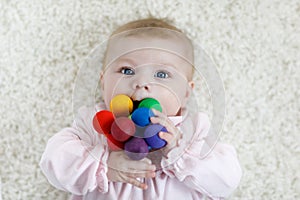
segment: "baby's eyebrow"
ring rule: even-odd
[[[118,63],[126,63],[130,65],[135,65],[135,64],[134,60],[128,58],[120,57],[121,58],[117,58],[115,62]]]
[[[153,66],[157,68],[164,68],[165,70],[169,70],[178,72],[178,65],[177,67],[176,63],[168,62],[164,61],[164,60],[156,62],[152,62],[140,64],[136,63],[136,61],[132,58],[124,56],[125,57],[121,56],[115,60],[115,63],[118,65],[127,65],[131,67],[137,67],[145,65]]]
[[[170,63],[162,62],[163,63],[158,63],[161,65],[165,67],[171,68],[170,67],[174,68],[175,67],[174,63]]]
[[[175,64],[173,63],[167,63],[163,62],[165,63],[154,63],[152,64],[157,65],[158,68],[162,68],[166,70],[177,71],[179,70],[177,69]]]

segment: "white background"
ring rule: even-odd
[[[0,0],[0,111],[1,115],[0,126],[0,175],[2,183],[2,199],[67,199],[67,194],[51,187],[39,169],[38,163],[47,141],[54,133],[71,124],[73,119],[72,100],[72,93],[77,73],[83,60],[98,43],[106,39],[113,29],[126,22],[151,15],[158,17],[167,17],[175,22],[178,27],[182,29],[199,45],[203,48],[216,64],[224,83],[226,95],[226,118],[221,140],[232,144],[236,147],[244,173],[240,186],[229,199],[300,199],[300,155],[299,139],[300,118],[299,109],[300,62],[299,55],[300,3],[296,0],[273,1],[269,0],[222,1],[170,0],[161,1],[111,0],[70,1],[46,0],[41,1],[35,0]]]

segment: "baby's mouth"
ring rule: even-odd
[[[139,104],[142,100],[138,101],[139,100],[133,100],[133,110],[137,109]]]
[[[134,111],[137,107],[138,108],[139,103],[146,98],[148,98],[143,95],[141,95],[133,94],[130,98],[132,99],[133,103],[133,109]]]
[[[133,110],[137,109],[140,103],[145,99],[150,98],[149,96],[143,96],[145,97],[134,98],[136,97],[131,97],[131,98],[133,102]]]
[[[131,96],[129,97],[132,99],[133,103],[133,109],[135,109],[139,107],[137,106],[141,103],[140,102],[147,98],[154,98],[148,94],[135,93]]]

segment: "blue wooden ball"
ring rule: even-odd
[[[167,144],[165,140],[161,139],[158,134],[159,132],[164,131],[162,132],[167,132],[166,128],[159,124],[151,124],[153,125],[149,125],[145,130],[144,135],[144,139],[149,146],[153,149],[158,149],[163,147]]]
[[[150,124],[151,123],[150,118],[151,117],[155,116],[151,109],[143,107],[139,108],[135,110],[134,111],[131,116],[131,118],[135,124],[139,126],[144,127]]]

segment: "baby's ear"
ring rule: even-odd
[[[189,81],[188,84],[193,91],[194,88],[194,81]]]
[[[189,98],[190,97],[192,92],[194,88],[194,81],[189,81],[187,87],[186,98]]]
[[[186,106],[187,103],[192,94],[194,87],[194,81],[189,81],[187,85],[186,86],[186,92],[185,97],[183,101],[183,106]]]

